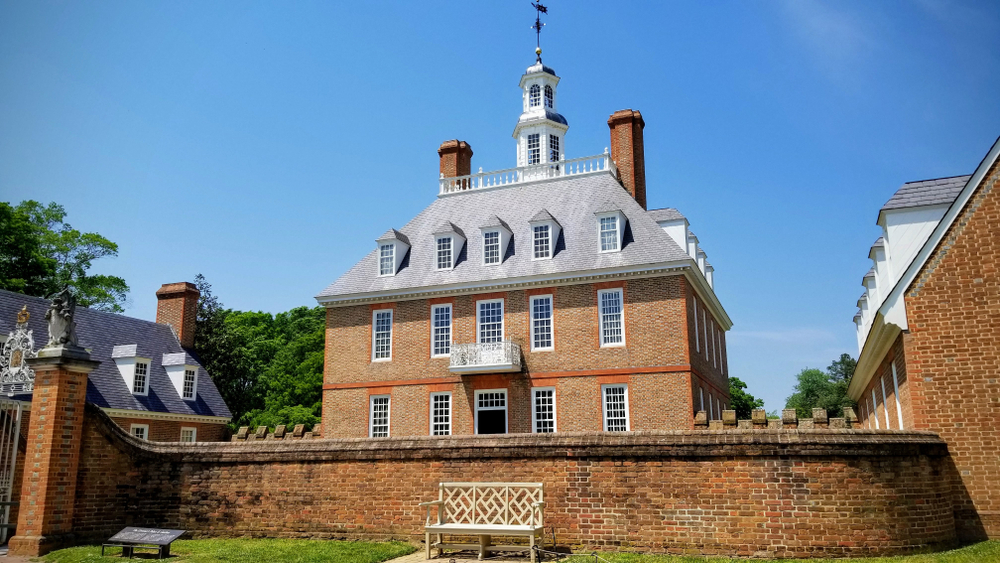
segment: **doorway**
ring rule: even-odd
[[[507,434],[507,389],[494,389],[492,390],[475,391],[475,434]]]

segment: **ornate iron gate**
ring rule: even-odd
[[[18,503],[12,499],[15,492],[13,488],[14,484],[21,423],[22,407],[21,402],[7,399],[0,399],[0,504],[2,519],[0,523],[0,544],[6,543],[10,531],[15,525],[10,523],[10,508]]]

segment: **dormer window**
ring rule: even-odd
[[[177,393],[183,400],[192,401],[197,399],[198,366],[194,358],[190,356],[185,352],[177,352],[175,353],[164,353],[161,364]]]
[[[437,269],[442,270],[449,270],[453,268],[453,241],[451,237],[439,237],[437,240]]]
[[[133,387],[132,394],[147,395],[148,376],[148,363],[137,361],[134,368]]]
[[[185,369],[183,383],[182,398],[191,400],[195,398],[196,380],[196,370],[192,369]]]
[[[598,248],[601,253],[619,252],[622,248],[623,244],[623,233],[626,221],[624,214],[616,204],[608,202],[595,213],[597,218],[598,240],[599,243]]]
[[[529,107],[538,107],[540,104],[540,97],[541,90],[538,84],[535,84],[530,87],[529,92]]]
[[[395,265],[394,250],[394,244],[384,244],[380,246],[379,257],[379,276],[391,276],[395,274],[394,263]]]
[[[551,228],[547,225],[537,225],[533,227],[533,255],[534,259],[546,259],[551,258],[551,252],[552,248],[551,239]]]
[[[536,133],[528,135],[527,153],[528,159],[527,165],[540,164],[540,134]]]
[[[151,373],[150,371],[151,359],[140,354],[137,344],[117,345],[113,347],[111,356],[123,380],[125,386],[132,394],[144,396],[148,394]]]
[[[618,241],[618,218],[614,216],[600,218],[600,236],[601,252],[607,252],[619,250]]]
[[[489,265],[500,264],[500,231],[488,231],[484,233],[484,264]]]
[[[554,95],[552,87],[550,85],[546,85],[544,89],[545,105],[546,108],[554,108]]]

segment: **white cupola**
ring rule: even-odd
[[[523,110],[512,136],[517,140],[517,167],[557,162],[564,159],[565,149],[564,137],[568,129],[568,124],[565,118],[557,112],[558,103],[557,86],[560,80],[554,70],[542,64],[540,49],[536,49],[537,59],[536,63],[528,68],[520,81]]]

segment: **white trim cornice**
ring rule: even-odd
[[[902,331],[901,327],[891,322],[887,323],[881,314],[876,314],[856,366],[848,387],[848,396],[857,402],[873,377],[881,362]]]
[[[158,420],[168,420],[184,422],[193,422],[223,424],[228,424],[231,419],[227,417],[171,413],[126,409],[119,409],[100,407],[109,417],[134,418],[138,418]]]

